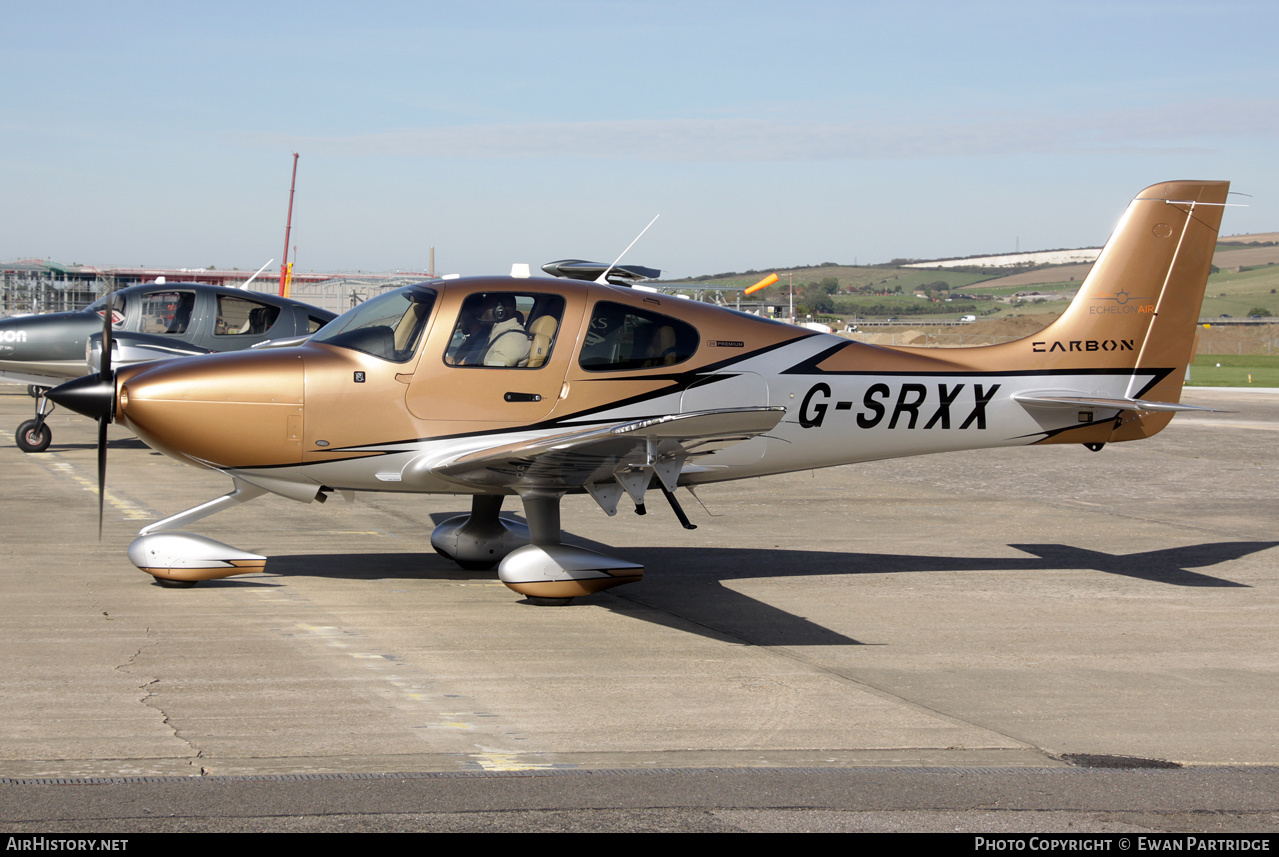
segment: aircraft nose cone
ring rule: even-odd
[[[77,413],[99,420],[103,417],[113,418],[115,407],[115,385],[114,378],[105,381],[97,374],[81,377],[63,384],[49,391],[46,396],[55,403]]]

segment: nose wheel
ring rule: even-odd
[[[25,453],[43,452],[51,444],[51,431],[44,421],[54,408],[53,404],[45,395],[50,388],[36,385],[28,385],[28,394],[36,399],[34,419],[21,422],[15,433],[15,444]]]
[[[18,426],[15,435],[15,441],[17,445],[23,452],[30,453],[42,452],[47,449],[51,442],[51,431],[44,421],[42,416],[38,418],[25,421]]]

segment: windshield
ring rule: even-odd
[[[310,341],[357,350],[391,362],[404,363],[412,357],[424,331],[437,295],[436,290],[415,284],[386,293],[361,304],[326,325]]]
[[[114,293],[96,300],[87,307],[85,311],[95,313],[100,316],[105,312],[105,308],[108,298],[113,298],[112,322],[113,328],[121,325],[125,319],[127,298],[124,294]]]

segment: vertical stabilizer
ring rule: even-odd
[[[1197,324],[1229,187],[1225,181],[1171,181],[1148,187],[1132,201],[1071,304],[1061,316],[1037,335],[984,349],[983,367],[999,366],[1054,375],[1082,374],[1098,378],[1097,388],[1083,393],[1112,399],[1119,391],[1099,379],[1127,377],[1119,399],[1168,404],[1179,403],[1186,368],[1194,357]],[[1088,443],[1119,441],[1151,436],[1170,422],[1172,408],[1123,408],[1112,430],[1103,436],[1088,428]],[[1055,434],[1048,442],[1078,442],[1077,432]]]
[[[1045,368],[1126,368],[1165,371],[1151,388],[1129,387],[1128,396],[1168,402],[1178,402],[1185,367],[1193,358],[1195,331],[1228,190],[1228,181],[1171,181],[1151,186],[1134,198],[1071,305],[1061,317],[1035,337],[1035,352],[1043,354]]]

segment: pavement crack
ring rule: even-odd
[[[138,699],[139,703],[159,714],[162,723],[168,730],[172,737],[190,749],[193,759],[201,759],[202,751],[181,735],[180,731],[161,703],[159,692],[161,684],[161,678],[157,676],[149,676],[138,685],[140,695]],[[138,659],[149,649],[158,646],[158,640],[154,639],[152,629],[148,627],[145,631],[147,641],[114,669],[128,676],[137,665]]]
[[[161,680],[157,678],[153,678],[139,686],[143,693],[140,700],[142,704],[158,713],[164,726],[169,730],[172,737],[180,742],[191,750],[193,759],[198,759],[202,757],[202,751],[188,740],[182,736],[178,728],[160,702],[158,690]]]

